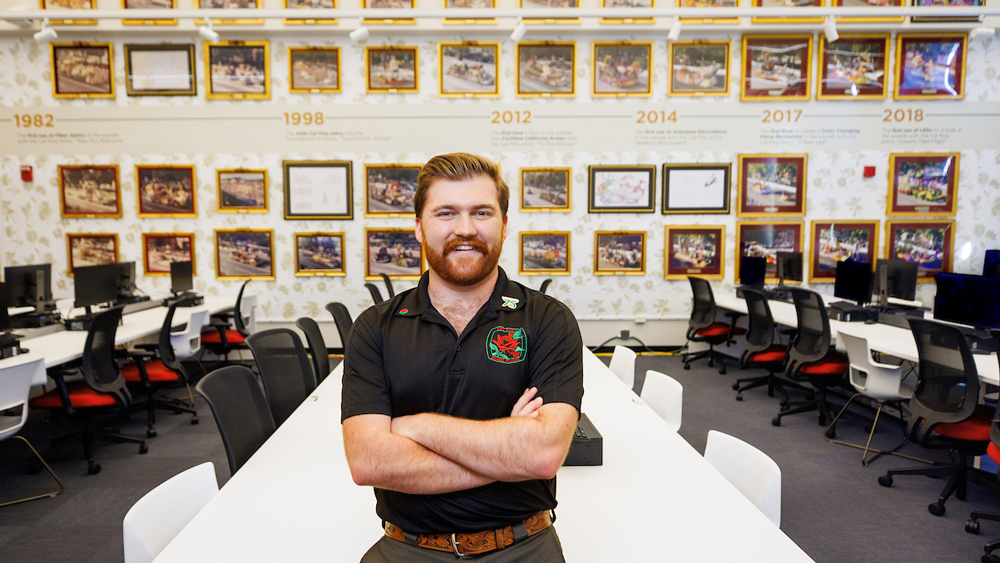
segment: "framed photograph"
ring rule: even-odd
[[[195,186],[196,186],[194,165],[136,165],[136,178],[138,197],[138,217],[197,217]]]
[[[752,0],[752,7],[771,8],[808,7],[821,7],[825,6],[825,0]],[[823,23],[824,17],[752,17],[752,23]]]
[[[296,263],[295,276],[342,276],[346,275],[344,260],[344,233],[295,233]]]
[[[575,97],[575,43],[569,42],[561,43],[539,42],[521,42],[516,45],[517,59],[517,97]]]
[[[691,274],[708,279],[724,279],[725,247],[725,225],[713,226],[692,225],[688,226],[665,226],[665,258],[664,279],[684,279]]]
[[[601,0],[602,7],[607,8],[651,8],[655,7],[655,0]],[[603,24],[651,24],[655,23],[655,18],[603,18],[599,21]]]
[[[76,267],[109,264],[118,262],[118,234],[76,233],[67,235],[67,242],[69,270],[68,275],[73,276]]]
[[[593,44],[592,97],[646,97],[651,96],[650,70],[652,66],[652,56],[653,44],[649,42],[595,42]]]
[[[888,207],[887,216],[952,216],[956,214],[960,153],[918,153],[916,154],[890,154]]]
[[[629,212],[652,213],[654,209],[654,200],[655,166],[638,165],[616,166],[602,166],[594,165],[589,167],[589,205],[588,209],[589,213],[612,212]]]
[[[216,278],[240,280],[252,279],[271,280],[275,278],[273,258],[273,230],[236,229],[215,229]]]
[[[910,261],[918,264],[918,282],[934,282],[934,275],[943,272],[951,272],[953,260],[955,220],[937,221],[901,221],[887,220],[886,225],[886,257]]]
[[[744,155],[740,154],[739,159],[739,182],[737,215],[741,217],[801,217],[805,215],[806,205],[806,182],[807,154],[764,154]]]
[[[284,219],[353,219],[352,166],[351,161],[284,161]]]
[[[422,247],[416,238],[414,229],[377,229],[365,228],[367,254],[365,280],[380,280],[380,274],[384,273],[394,279],[418,279],[424,271],[424,259]]]
[[[887,79],[889,44],[889,34],[880,35],[841,35],[837,41],[830,43],[822,35],[818,71],[817,100],[871,100],[886,99],[888,94]]]
[[[833,221],[811,221],[811,232],[810,245],[812,257],[808,280],[811,283],[833,282],[836,277],[837,262],[848,260],[874,264],[878,251],[879,221],[859,220]]]
[[[519,271],[520,275],[570,275],[570,248],[571,233],[567,231],[561,232],[520,232],[520,250]]]
[[[393,164],[395,165],[365,165],[366,199],[366,211],[365,216],[384,216],[393,217],[414,216],[414,198],[417,186],[417,180],[422,165]]]
[[[741,84],[741,101],[785,101],[810,99],[810,66],[812,58],[812,35],[744,35],[743,40],[743,70]]]
[[[918,7],[933,6],[975,7],[980,7],[985,5],[984,0],[912,0],[912,6]],[[975,16],[963,17],[955,17],[939,16],[935,17],[919,16],[912,16],[910,22],[917,23],[944,22],[978,22],[979,18]]]
[[[802,252],[803,246],[804,222],[776,222],[772,223],[758,222],[737,222],[736,261],[736,271],[734,283],[739,283],[740,275],[740,260],[742,256],[751,256],[764,257],[767,263],[766,267],[765,282],[772,283],[778,281],[776,252]]]
[[[340,47],[290,47],[288,51],[289,59],[290,93],[341,93],[340,54]]]
[[[41,9],[46,10],[80,10],[82,11],[95,9],[95,0],[40,0]],[[89,25],[93,25],[97,23],[96,19],[62,19],[58,20],[51,20],[49,24],[56,25],[81,25],[85,24]]]
[[[207,86],[206,99],[220,99],[247,100],[270,99],[269,46],[268,41],[220,41],[214,44],[208,41],[204,42]]]
[[[571,194],[572,170],[568,167],[561,168],[524,168],[520,169],[521,187],[521,200],[520,211],[525,212],[538,212],[542,211],[569,212],[571,208]]]
[[[728,96],[730,92],[730,41],[688,41],[686,42],[672,42],[668,43],[670,64],[668,96]]]
[[[233,10],[235,15],[242,10],[254,10],[262,8],[263,0],[194,0],[194,7],[197,9],[220,9]],[[254,18],[249,15],[243,17],[220,19],[213,19],[213,24],[226,25],[258,25],[263,24],[263,19],[259,18]],[[199,18],[194,20],[196,25],[201,25],[205,23],[204,19]]]
[[[624,232],[596,231],[595,236],[594,275],[645,275],[646,250],[645,246],[646,232],[628,231]]]
[[[500,51],[500,43],[460,42],[439,42],[439,97],[499,97],[499,78],[497,72],[497,63]]]
[[[367,66],[366,70],[367,82],[366,92],[371,93],[415,93],[419,92],[418,79],[418,47],[365,47]]]
[[[460,13],[459,11],[465,9],[490,8],[496,8],[496,0],[441,0],[445,9],[453,9]],[[497,18],[444,18],[443,24],[494,24],[498,22]]]
[[[285,9],[324,9],[333,11],[337,8],[336,0],[284,0]],[[332,18],[312,19],[296,19],[285,18],[282,23],[293,25],[309,25],[313,24],[328,25],[334,25],[338,24],[338,18],[330,17]]]
[[[901,34],[897,34],[896,59],[896,75],[894,99],[965,99],[965,78],[968,35],[964,33],[956,34]]]
[[[197,94],[194,45],[154,44],[124,44],[127,96],[193,96]]]
[[[870,2],[867,0],[831,0],[831,6],[837,7],[841,6],[870,8],[875,15],[879,8],[888,7],[898,7],[904,5],[904,0],[874,0]],[[850,17],[836,17],[836,22],[853,23],[897,22],[904,22],[905,16],[852,16]]]
[[[663,164],[663,193],[662,214],[728,214],[730,210],[730,182],[731,164]]]
[[[361,0],[361,5],[363,9],[367,8],[376,9],[392,9],[399,10],[404,12],[415,7],[415,0]],[[400,17],[402,18],[366,18],[362,21],[366,24],[379,24],[383,25],[406,24],[415,24],[416,20],[412,18]]]
[[[739,7],[739,0],[676,0],[676,6],[680,8],[735,8]],[[727,18],[679,18],[683,23],[702,24],[722,24],[739,23],[739,17],[729,17]]]
[[[122,215],[120,178],[118,165],[58,165],[61,207],[61,216],[65,218],[88,218],[105,217],[116,218]]]
[[[217,179],[217,193],[218,211],[222,213],[263,213],[268,211],[267,178],[267,170],[263,169],[254,170],[240,169],[220,169],[216,171]]]
[[[170,263],[192,261],[192,274],[196,275],[196,263],[194,249],[194,233],[179,233],[159,234],[143,233],[142,239],[143,243],[144,271],[146,276],[170,276]]]
[[[171,10],[176,8],[175,0],[121,0],[123,9],[128,10],[138,9],[145,10]],[[177,25],[177,19],[171,18],[158,18],[154,19],[122,19],[122,25]]]
[[[114,98],[113,52],[111,43],[50,43],[51,67],[51,78],[54,98]]]
[[[519,8],[579,8],[580,4],[579,0],[519,0]],[[582,22],[580,18],[570,17],[565,18],[524,18],[523,22],[527,24],[574,24]]]

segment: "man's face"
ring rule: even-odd
[[[502,215],[494,182],[488,176],[479,176],[468,180],[452,181],[443,179],[433,182],[428,190],[422,214],[416,221],[416,236],[423,246],[431,271],[444,281],[459,286],[469,286],[480,282],[488,277],[496,270],[503,242],[506,237],[506,219]]]

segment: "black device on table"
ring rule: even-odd
[[[11,324],[13,328],[36,328],[56,323],[59,319],[51,293],[51,264],[36,264],[34,265],[10,266],[4,268],[4,281],[7,285],[8,303],[10,307],[34,307],[34,311],[11,317]]]
[[[117,300],[119,292],[121,274],[117,263],[89,266],[82,266],[74,268],[75,307],[85,307],[85,314],[75,318],[66,320],[66,329],[71,330],[89,330],[90,324],[94,317],[92,307],[104,304],[114,304]]]
[[[116,268],[118,284],[115,301],[114,305],[123,305],[150,300],[149,296],[137,291],[136,281],[135,264],[134,260],[129,262],[120,262],[113,264]]]
[[[834,290],[834,297],[846,300],[831,303],[827,308],[828,314],[831,319],[843,322],[863,322],[874,321],[877,317],[872,310],[865,308],[871,297],[872,267],[870,263],[847,260],[837,262]]]
[[[987,250],[985,256],[983,274],[983,276],[987,277],[1000,278],[1000,250]]]
[[[603,439],[586,414],[581,413],[576,432],[574,434],[568,454],[563,464],[565,466],[598,466],[603,464]]]
[[[20,347],[19,342],[21,335],[11,332],[11,318],[7,310],[10,303],[10,298],[8,287],[5,283],[0,283],[0,359],[11,357],[20,354],[28,352],[28,350]]]
[[[171,289],[172,295],[164,300],[163,305],[168,307],[177,301],[181,307],[192,307],[204,304],[204,298],[193,291],[193,265],[191,261],[184,261],[170,263]]]
[[[766,276],[766,269],[767,263],[765,257],[751,256],[742,256],[740,263],[740,286],[746,286],[755,289],[763,288]],[[736,287],[736,293],[737,297],[743,298],[743,293],[741,287]]]
[[[889,307],[888,298],[890,297],[908,301],[914,301],[916,297],[916,289],[918,273],[918,264],[900,259],[881,259],[877,261],[872,291],[873,297],[878,299],[877,305],[882,308]]]
[[[1000,328],[1000,278],[949,273],[940,273],[935,276],[937,288],[934,304],[934,318],[938,320],[965,325],[959,327],[969,342],[971,350],[975,353],[989,353],[996,352],[996,344],[988,331],[992,328]]]
[[[770,299],[785,301],[791,301],[791,295],[785,284],[785,280],[803,282],[803,260],[801,252],[786,252],[780,251],[776,253],[776,262],[777,274],[779,282],[777,286],[766,288],[764,290],[765,295]]]

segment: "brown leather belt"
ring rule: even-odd
[[[415,536],[415,545],[423,548],[454,553],[458,557],[481,554],[505,548],[515,543],[515,528],[523,526],[527,533],[525,537],[533,535],[546,529],[553,523],[549,511],[543,511],[532,516],[517,525],[471,533],[409,534],[412,541]],[[389,538],[408,543],[403,531],[398,526],[385,521],[385,535]]]

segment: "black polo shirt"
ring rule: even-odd
[[[556,402],[572,404],[579,412],[583,394],[582,340],[576,319],[568,308],[559,301],[509,280],[501,268],[494,292],[460,335],[432,305],[427,290],[429,275],[424,273],[418,286],[362,313],[354,324],[345,355],[343,377],[342,420],[359,414],[382,414],[393,417],[430,412],[477,420],[506,418],[526,388],[536,387],[545,404]],[[556,506],[555,479],[492,483],[483,487],[437,495],[414,495],[375,488],[379,517],[413,533],[470,532],[505,526]]]

